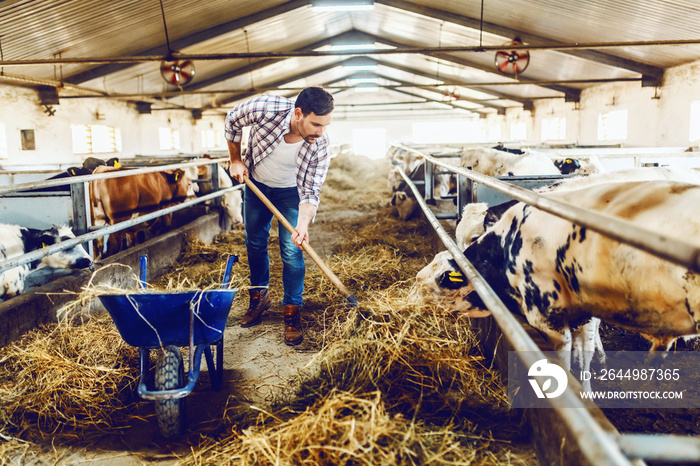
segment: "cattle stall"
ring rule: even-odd
[[[66,178],[36,181],[0,186],[0,211],[4,222],[34,228],[47,228],[53,225],[69,225],[77,237],[68,241],[64,244],[51,246],[0,262],[0,271],[4,271],[39,259],[53,253],[84,243],[88,243],[88,252],[95,257],[92,241],[163,216],[210,200],[214,200],[225,193],[241,188],[235,187],[216,191],[208,195],[186,201],[178,205],[125,221],[115,225],[94,227],[90,218],[89,198],[87,185],[91,180],[106,179],[205,164],[219,163],[224,159],[213,159],[205,161],[185,162],[154,166],[150,164],[146,167],[114,173],[74,176]],[[28,283],[39,284],[44,283],[54,278],[54,271],[39,271]],[[60,186],[70,185],[70,191],[25,192],[23,191]],[[14,174],[7,176],[15,180],[34,178],[34,174],[23,173],[19,176]],[[218,176],[217,172],[213,170],[211,182],[215,183]]]
[[[696,438],[668,435],[621,434],[592,402],[583,403],[574,394],[582,386],[569,373],[569,385],[565,392],[563,404],[552,403],[553,410],[529,410],[528,419],[535,434],[537,455],[551,463],[561,461],[561,454],[572,456],[565,458],[565,464],[632,464],[638,460],[694,462],[700,461]],[[523,361],[527,368],[537,359],[544,358],[541,348],[547,349],[547,344],[536,331],[523,320],[515,317],[501,301],[490,286],[478,273],[440,224],[416,186],[404,173],[403,178],[414,194],[426,218],[461,270],[467,276],[482,300],[492,313],[492,317],[471,319],[472,325],[479,329],[479,338],[493,355],[495,364],[507,379],[507,351],[517,351],[520,358],[533,360]],[[424,154],[425,159],[483,185],[504,196],[510,197],[568,220],[574,221],[605,235],[694,270],[700,269],[697,258],[700,250],[692,245],[609,219],[605,219],[599,214],[546,198],[525,189],[479,173],[451,166],[440,160]],[[562,437],[566,439],[566,452],[562,452],[558,443]],[[553,433],[554,426],[563,426],[561,431]],[[572,405],[581,409],[571,410]],[[505,337],[505,345],[500,337]]]

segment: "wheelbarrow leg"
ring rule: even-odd
[[[215,345],[207,346],[204,350],[206,360],[212,388],[217,391],[221,389],[223,384],[223,338],[218,342],[216,344],[216,364],[214,360],[211,347]]]

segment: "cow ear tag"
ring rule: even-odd
[[[465,276],[461,272],[453,271],[448,271],[443,273],[438,282],[439,286],[449,289],[458,289],[462,287],[467,285],[467,281]]]
[[[72,167],[68,169],[68,173],[72,176],[76,176],[76,169]]]
[[[566,164],[570,164],[574,163],[572,159],[571,158],[567,158],[565,161]]]
[[[175,178],[174,178],[176,182],[179,181],[180,175],[179,171],[178,173],[177,171],[174,175]]]
[[[46,248],[47,246],[47,244],[43,242],[42,243],[42,248]]]
[[[114,167],[117,168],[121,168],[121,164],[117,161],[114,162]]]

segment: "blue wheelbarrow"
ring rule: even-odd
[[[219,390],[223,383],[223,342],[224,330],[236,291],[228,288],[233,265],[239,258],[233,254],[227,262],[221,289],[160,293],[145,292],[147,257],[143,255],[140,262],[140,291],[126,294],[98,296],[111,316],[121,336],[127,344],[139,348],[140,360],[140,375],[138,393],[141,398],[155,401],[155,410],[159,429],[164,438],[174,438],[183,434],[186,429],[185,410],[185,397],[192,392],[199,376],[202,355],[204,354],[213,390]],[[147,387],[151,349],[161,354],[156,360],[153,391]],[[184,365],[180,347],[189,346],[189,361],[187,378],[185,379]],[[216,363],[211,347],[216,347]]]

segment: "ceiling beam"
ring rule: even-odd
[[[337,67],[339,63],[334,63],[332,64],[320,67],[295,75],[286,77],[283,79],[265,85],[265,87],[273,87],[277,88],[286,84],[300,79],[304,79],[309,77]],[[238,101],[259,94],[259,91],[253,90],[236,94],[223,99],[217,102],[218,107],[229,103]]]
[[[189,36],[171,41],[171,50],[175,51],[239,29],[245,28],[250,25],[297,9],[309,5],[309,0],[292,0],[287,2],[223,24],[197,32]],[[114,63],[100,66],[81,72],[64,79],[68,84],[79,84],[134,66],[136,63]],[[165,56],[168,52],[166,44],[137,52],[140,55],[160,55]]]
[[[447,53],[432,53],[431,56],[466,67],[480,70],[492,74],[497,74],[494,68],[485,66],[475,62],[457,57]],[[566,102],[576,102],[580,101],[581,90],[567,86],[555,85],[543,85],[542,87],[548,88],[563,93]],[[405,43],[398,42],[379,36],[359,31],[363,34],[368,37],[369,40],[373,40],[379,42],[396,47],[406,47]],[[529,82],[535,80],[519,75],[518,78],[521,82]]]
[[[549,38],[516,30],[454,13],[419,5],[403,0],[375,0],[376,3],[459,25],[465,27],[512,39],[517,36],[525,43],[533,44],[542,43],[551,44],[564,44]],[[559,52],[642,74],[645,78],[660,81],[663,76],[664,69],[595,50],[573,49],[566,49]]]
[[[409,73],[426,78],[442,81],[446,81],[444,86],[458,86],[472,89],[471,88],[471,83],[464,81],[460,81],[453,79],[450,81],[411,67],[407,67],[379,60],[374,60],[378,65],[393,68],[397,70]],[[489,89],[487,90],[478,90],[481,92],[492,94],[497,96],[502,99],[507,99],[525,104],[527,102],[532,100],[508,94]],[[520,83],[524,85],[529,83]]]

